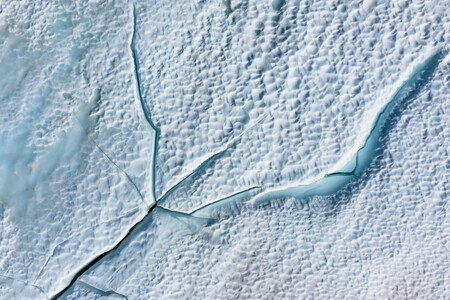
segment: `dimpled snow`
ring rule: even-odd
[[[385,1],[227,0],[159,1],[105,0],[0,1],[0,299],[450,299],[450,217],[447,213],[450,191],[450,18],[448,1]]]

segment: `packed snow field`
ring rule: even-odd
[[[447,213],[450,194],[450,18],[449,1],[308,1],[304,0],[82,1],[0,1],[0,299],[450,299],[450,217]]]

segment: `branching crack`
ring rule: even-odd
[[[221,149],[217,151],[202,161],[195,169],[180,180],[165,192],[163,194],[156,202],[160,203],[164,202],[168,197],[171,194],[184,183],[184,182],[193,177],[219,159],[231,148],[235,146],[240,140],[244,134],[262,122],[270,113],[266,113],[260,117],[237,136],[230,141]]]
[[[62,246],[69,241],[75,236],[80,236],[83,232],[88,230],[92,228],[86,228],[80,232],[71,235],[62,241],[58,243],[54,246],[50,255],[49,255],[44,263],[40,269],[39,273],[38,274],[33,282],[33,284],[35,284],[43,273],[45,269],[50,261],[53,256],[54,258],[57,249]],[[135,213],[140,210],[138,209],[140,208],[135,208],[125,212],[124,214],[116,218],[108,220],[104,222],[101,222],[94,225],[97,227],[100,225],[109,223],[114,222],[130,215]]]
[[[144,221],[145,218],[149,216],[152,211],[158,206],[154,203],[149,209],[146,215],[139,221],[132,226],[125,235],[113,248],[102,253],[98,255],[87,264],[77,271],[68,285],[61,291],[50,299],[57,299],[62,296],[65,292],[71,288],[78,279],[80,277],[88,271],[92,267],[105,257],[105,256],[114,251],[121,245],[134,230],[140,223]]]
[[[432,57],[427,59],[411,76],[405,83],[400,86],[383,109],[378,114],[376,121],[367,138],[363,146],[355,154],[355,166],[350,172],[338,171],[327,174],[319,181],[333,176],[346,177],[355,177],[360,175],[361,171],[359,165],[359,155],[363,148],[366,147],[373,132],[379,131],[382,118],[387,113],[408,87],[415,83],[424,71],[432,71],[433,65],[439,57],[440,52],[436,53]],[[155,191],[155,169],[160,131],[152,121],[150,112],[143,97],[139,72],[139,64],[135,47],[136,25],[136,13],[134,3],[131,2],[133,29],[129,46],[133,63],[134,74],[136,85],[136,92],[145,118],[150,127],[155,131],[152,167],[152,186],[154,199],[156,200]],[[75,274],[68,285],[61,291],[50,299],[57,299],[73,286],[77,281],[92,289],[105,293],[117,294],[127,299],[127,297],[114,291],[103,291],[78,279],[107,255],[116,250],[138,226],[142,222],[148,217],[158,205],[156,201],[149,208],[145,216],[131,227],[125,235],[118,242],[114,247],[98,255],[79,270]],[[158,201],[162,201],[171,193],[185,181],[199,172],[211,162],[222,156],[230,147],[234,146],[245,132],[263,120],[268,115],[264,115],[236,138],[231,141],[221,150],[208,157],[202,162],[191,172],[166,192]],[[187,216],[197,218],[193,214],[209,206],[259,188],[259,186],[254,186],[225,198],[202,206],[196,209],[189,214],[180,212],[172,211],[177,219]],[[259,195],[262,201],[275,198],[280,198],[280,189]],[[137,187],[132,181],[128,174],[115,163],[110,158],[98,145],[94,140],[93,142],[110,161],[123,172],[138,191],[143,201],[143,198]],[[313,186],[302,190],[304,194],[313,193],[320,194],[320,188]],[[281,195],[293,193],[292,188],[281,189]],[[30,285],[40,290],[44,294],[43,290],[36,286]],[[199,218],[203,220],[209,220],[206,218]],[[319,192],[313,191],[315,189],[319,190]],[[231,6],[229,1],[225,1]],[[330,184],[330,182],[325,182],[325,184]],[[313,185],[318,183],[314,181]]]

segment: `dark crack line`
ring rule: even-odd
[[[147,107],[142,95],[140,78],[138,70],[139,66],[134,43],[136,32],[136,16],[134,3],[132,3],[133,30],[131,38],[130,47],[134,68],[134,72],[138,97],[146,120],[155,132],[154,145],[152,178],[153,182],[153,196],[156,201],[155,187],[155,173],[156,158],[160,133],[159,129],[154,124],[151,119],[151,114]],[[78,279],[106,256],[117,249],[130,235],[153,211],[158,206],[156,202],[148,209],[147,214],[139,221],[132,226],[125,235],[113,248],[98,255],[92,260],[78,271],[76,273],[68,285],[62,290],[50,299],[57,299],[73,286]],[[395,100],[403,93],[409,83],[413,84],[422,73],[423,69],[415,74],[403,84],[399,88],[394,95],[393,98]],[[334,175],[341,176],[348,176],[347,173],[354,175],[357,171],[359,151],[367,145],[369,138],[367,138],[364,146],[357,151],[356,156],[356,161],[354,169],[350,172],[337,172],[325,175],[325,177]],[[204,208],[246,192],[259,187],[253,187],[230,196],[208,204],[193,211],[190,215]],[[391,100],[377,116],[376,122],[381,122],[383,116],[395,103]],[[212,159],[228,149],[228,146],[227,148],[205,160],[202,164],[193,171],[199,170]],[[195,172],[193,172],[177,183],[174,188],[178,186]],[[374,131],[379,129],[376,123],[368,135],[370,136]],[[429,60],[433,60],[434,58],[439,56],[440,52],[438,52]],[[111,159],[110,161],[118,167]],[[181,211],[176,213],[184,214]],[[173,188],[168,191],[174,190]],[[232,141],[234,144],[236,141]]]
[[[139,72],[139,64],[137,56],[135,47],[136,25],[136,15],[135,6],[133,2],[131,2],[132,10],[132,19],[133,27],[130,45],[129,45],[133,62],[134,74],[135,79],[136,83],[136,88],[140,104],[145,118],[147,122],[155,132],[154,141],[153,155],[152,178],[152,190],[153,196],[156,202],[156,163],[160,133],[159,129],[153,122],[151,118],[151,114],[149,110],[143,97],[141,86],[141,82]]]
[[[375,124],[370,131],[369,136],[373,134],[376,130],[380,130],[379,126],[382,120],[383,115],[389,111],[396,103],[398,99],[405,91],[408,87],[414,84],[420,87],[422,82],[417,83],[419,77],[425,73],[429,74],[432,73],[437,66],[441,53],[440,51],[424,62],[424,69],[419,70],[414,74],[400,86],[391,99],[382,110],[378,113]],[[136,228],[139,224],[145,220],[158,205],[157,205],[156,201],[149,209],[147,213],[140,221],[136,223],[130,228],[125,236],[111,249],[100,254],[78,271],[72,279],[69,285],[67,286],[61,291],[50,299],[57,299],[63,295],[68,290],[72,287],[79,277],[86,273],[91,268],[96,264],[101,261],[104,257],[118,248]],[[204,208],[231,198],[234,196],[244,193],[250,190],[258,188],[259,187],[253,187],[206,205],[195,210],[191,214],[196,212]],[[369,138],[367,138],[364,146],[357,151],[356,158],[355,168],[347,173],[360,173],[357,169],[359,151],[365,147],[368,142]],[[328,174],[328,178],[334,174],[338,176],[349,176],[344,172],[337,172]],[[145,113],[146,109],[142,101],[144,101],[140,98],[146,119],[149,117],[149,113]],[[270,195],[271,191],[269,194],[261,195],[265,198]],[[134,5],[133,7],[133,19],[134,17]],[[155,159],[152,164],[155,165]],[[425,76],[424,82],[427,76]],[[148,123],[151,125],[154,123]]]
[[[112,248],[98,255],[87,264],[83,266],[80,270],[76,272],[69,284],[62,290],[55,295],[49,299],[58,299],[68,290],[74,285],[77,280],[91,268],[100,261],[108,254],[115,251],[127,238],[133,232],[135,228],[145,220],[157,206],[155,202],[149,209],[146,215],[139,221],[132,226],[121,240]]]
[[[51,254],[47,258],[45,262],[41,268],[36,278],[33,282],[34,285],[43,273],[49,262],[50,262],[51,258],[55,256],[55,251],[65,243],[71,240],[74,236],[79,236],[84,232],[90,229],[91,228],[86,228],[76,234],[73,234],[69,236],[69,237],[58,243],[54,246]],[[136,208],[129,210],[122,215],[117,218],[112,219],[107,221],[98,223],[93,226],[97,226],[113,222],[129,216],[129,214],[133,214],[140,210],[137,207]]]
[[[335,172],[324,175],[325,177],[336,176],[353,176],[358,177],[362,171],[358,172],[358,169],[360,161],[360,154],[367,146],[370,142],[371,137],[375,134],[375,132],[381,130],[383,119],[392,109],[396,104],[402,100],[401,98],[407,98],[409,93],[414,90],[408,90],[414,85],[418,86],[414,89],[419,89],[426,83],[428,77],[433,73],[439,62],[439,60],[442,55],[441,51],[438,51],[423,63],[425,66],[417,71],[397,89],[391,99],[378,114],[373,126],[370,131],[363,145],[356,153],[355,165],[352,171],[346,172]],[[423,77],[421,81],[420,77]]]

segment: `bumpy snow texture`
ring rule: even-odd
[[[450,17],[448,1],[398,0],[321,1],[297,0],[192,0],[188,1],[64,0],[50,1],[0,0],[0,299],[450,299],[450,157]]]

